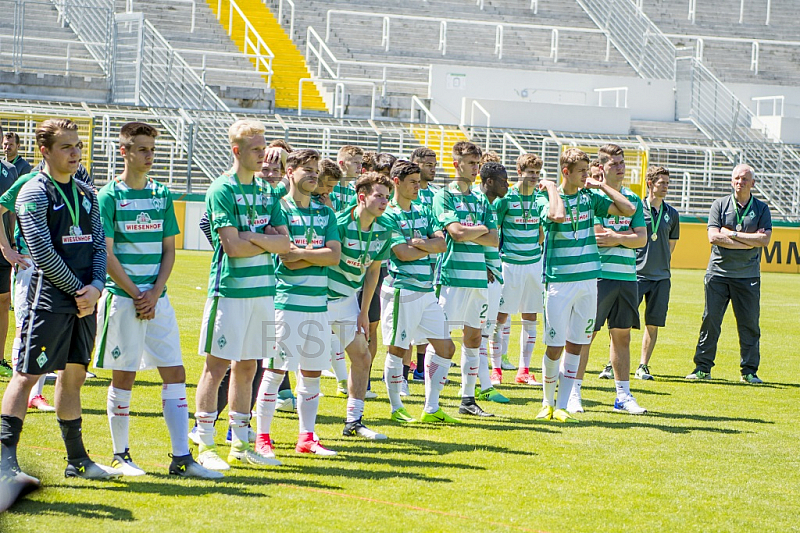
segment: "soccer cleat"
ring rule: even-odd
[[[504,370],[515,370],[518,368],[510,362],[506,353],[505,355],[502,355],[501,364],[501,369]]]
[[[17,463],[16,458],[12,458],[9,468],[0,469],[0,482],[4,481],[19,483],[25,485],[32,485],[36,487],[42,485],[39,479],[29,475],[22,471]]]
[[[552,420],[564,423],[579,423],[578,419],[573,417],[564,409],[555,409],[552,413]]]
[[[616,412],[626,412],[632,414],[643,414],[648,411],[644,408],[640,407],[632,395],[628,395],[621,399],[616,397],[614,404],[613,410]]]
[[[337,384],[336,396],[343,397],[347,397],[348,395],[348,382],[345,378],[345,380],[338,381]]]
[[[494,387],[490,387],[484,390],[480,390],[476,385],[475,393],[476,392],[475,398],[484,401],[488,401],[498,403],[509,403],[509,399],[497,391]]]
[[[541,386],[542,384],[535,378],[535,374],[530,373],[528,369],[520,369],[517,374],[515,378],[515,383],[520,384],[525,384],[535,386]]]
[[[45,378],[47,382],[54,381],[57,379],[57,373],[53,372],[52,372],[45,374]]]
[[[410,414],[405,407],[402,407],[392,412],[391,416],[391,420],[398,423],[403,424],[411,424],[417,421]]]
[[[189,440],[193,442],[197,445],[199,446],[203,444],[202,440],[200,438],[198,431],[197,425],[195,425],[189,433],[188,436]]]
[[[271,458],[275,459],[274,447],[273,449],[274,443],[271,438],[269,434],[261,434],[257,439],[255,447],[255,451],[259,454],[265,457]]]
[[[691,374],[687,375],[685,379],[690,380],[711,380],[711,376],[710,372],[705,372],[697,370]]]
[[[418,371],[418,369],[414,369],[412,377],[412,381],[419,382],[424,382],[425,378],[424,371]]]
[[[84,479],[97,480],[107,480],[116,478],[124,475],[120,470],[106,466],[93,462],[90,458],[86,457],[80,461],[77,465],[70,463],[66,468],[64,474],[66,478],[75,477],[79,477]]]
[[[13,370],[9,364],[4,358],[0,362],[0,377],[10,378],[13,374]]]
[[[580,395],[573,392],[570,396],[568,402],[566,411],[571,414],[579,413],[583,413],[584,409],[582,405],[582,399]]]
[[[291,389],[285,389],[278,392],[278,397],[276,403],[276,410],[286,412],[294,412],[296,409],[296,399],[292,393]]]
[[[128,448],[122,454],[114,454],[111,464],[111,467],[121,471],[123,476],[132,477],[141,476],[147,473],[132,461]]]
[[[599,379],[608,379],[613,380],[614,378],[614,373],[613,368],[610,362],[604,367],[604,368],[598,376]]]
[[[741,381],[744,382],[751,384],[761,384],[764,382],[755,374],[746,374],[741,376]]]
[[[93,379],[97,377],[96,374],[93,373],[89,371],[86,371],[86,379]]]
[[[389,438],[385,435],[381,434],[369,429],[362,423],[362,419],[350,422],[346,422],[342,434],[347,437],[358,436],[370,440],[385,440]]]
[[[462,402],[459,408],[459,414],[480,417],[494,417],[495,415],[484,411],[473,401],[466,403],[462,400]]]
[[[29,400],[28,405],[28,409],[36,409],[45,412],[55,412],[55,407],[51,406],[44,397],[44,396],[40,394],[35,396]]]
[[[371,390],[367,390],[364,397],[366,399],[374,399],[378,397],[377,393]]]
[[[220,471],[230,470],[230,465],[219,456],[216,446],[208,447],[201,445],[200,448],[200,453],[197,459],[197,462],[204,467],[211,470]]]
[[[447,414],[440,408],[434,413],[423,412],[420,419],[422,423],[440,423],[459,424],[463,421]]]
[[[541,420],[552,420],[554,410],[553,406],[543,405],[542,407],[534,419]]]
[[[492,370],[490,378],[490,381],[493,386],[496,386],[502,384],[502,369],[498,368]]]
[[[402,397],[406,397],[410,396],[409,386],[408,381],[404,378],[402,385],[401,383],[401,387],[400,396]]]
[[[231,447],[227,460],[229,464],[245,466],[247,465],[264,466],[282,466],[281,462],[273,457],[268,457],[253,450],[249,443],[239,447],[235,446]]]
[[[191,454],[183,456],[171,456],[172,460],[168,471],[170,475],[176,475],[181,477],[185,477],[207,479],[219,479],[225,477],[222,473],[205,468],[194,460]]]
[[[336,378],[336,374],[331,370],[330,369],[322,371],[321,375],[322,377],[331,378]]]
[[[249,443],[254,443],[256,440],[256,434],[255,430],[248,426],[248,439]],[[226,435],[226,444],[232,444],[233,440],[232,439],[232,431],[229,425],[228,431]]]
[[[634,375],[635,379],[646,380],[654,380],[653,376],[651,375],[650,370],[648,365],[640,364],[636,371]]]
[[[326,448],[320,444],[319,439],[313,431],[308,433],[304,433],[299,436],[295,451],[298,453],[304,453],[322,456],[335,456],[338,452]]]

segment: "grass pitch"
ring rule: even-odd
[[[738,348],[734,316],[728,311],[711,383],[689,383],[682,378],[693,370],[692,360],[703,304],[702,271],[675,271],[668,326],[662,330],[651,365],[656,382],[631,381],[633,393],[649,413],[638,417],[612,412],[613,383],[595,377],[609,357],[607,336],[598,335],[583,388],[585,412],[579,425],[534,422],[542,390],[516,385],[500,386],[512,403],[483,405],[499,417],[452,426],[399,427],[391,423],[388,400],[380,378],[384,352],[381,348],[372,377],[379,399],[366,402],[366,423],[391,437],[381,444],[341,437],[346,400],[335,397],[335,380],[324,379],[317,430],[325,444],[341,452],[333,459],[302,457],[292,451],[297,431],[296,416],[278,412],[272,432],[282,468],[235,468],[220,482],[184,480],[168,476],[168,435],[161,415],[158,373],[142,373],[132,396],[131,446],[134,459],[151,475],[107,483],[65,480],[63,445],[53,413],[29,412],[18,454],[24,469],[42,479],[43,487],[0,517],[0,532],[95,531],[148,532],[244,530],[303,531],[771,531],[797,530],[797,491],[800,486],[799,427],[796,422],[800,377],[800,300],[800,276],[765,273],[762,285],[762,363],[759,374],[767,383],[758,387],[739,384]],[[191,406],[202,360],[196,353],[210,255],[202,252],[179,252],[169,290],[180,324]],[[112,452],[104,404],[110,373],[101,371],[97,379],[87,381],[83,394],[85,442],[93,458],[108,464]],[[451,413],[457,411],[460,374],[455,367],[443,395],[443,407]],[[424,391],[422,385],[413,383],[406,405],[415,416],[421,411]],[[633,333],[633,369],[638,361],[641,332]],[[510,353],[518,353],[518,328],[514,328]],[[538,369],[543,350],[541,342],[536,347],[533,364]],[[223,443],[224,423],[218,423],[218,442]],[[44,394],[52,401],[53,385],[47,384]]]

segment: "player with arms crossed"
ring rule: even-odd
[[[126,476],[142,476],[146,472],[135,464],[129,452],[129,427],[132,390],[138,370],[157,368],[164,384],[161,391],[163,413],[172,443],[172,460],[168,473],[186,477],[221,478],[223,474],[206,469],[194,461],[188,447],[188,406],[177,319],[167,296],[166,283],[173,269],[175,258],[175,236],[180,232],[168,188],[148,178],[155,154],[156,127],[140,122],[132,122],[121,126],[119,140],[120,150],[125,166],[123,173],[100,190],[98,200],[106,241],[108,276],[98,310],[98,333],[94,364],[96,368],[112,370],[112,380],[107,393],[107,409],[113,448],[112,467],[119,469]]]
[[[199,352],[205,356],[205,364],[197,388],[195,417],[201,442],[198,462],[210,470],[228,470],[231,464],[275,465],[281,462],[253,451],[249,439],[249,428],[252,382],[259,360],[272,356],[274,349],[274,316],[275,276],[272,254],[288,252],[289,240],[285,233],[286,222],[278,199],[270,185],[254,175],[261,170],[267,150],[263,124],[254,120],[238,120],[229,129],[229,139],[234,160],[233,168],[213,181],[206,194],[206,207],[210,218],[214,251],[210,270],[208,294],[203,315]],[[214,426],[217,416],[217,390],[230,365],[229,404],[229,421],[233,437],[227,463],[219,457],[214,440]]]
[[[559,161],[562,174],[562,184],[559,189],[565,212],[565,221],[552,220],[546,216],[551,208],[548,190],[536,198],[536,204],[545,228],[545,274],[546,278],[545,333],[546,352],[543,358],[543,406],[535,418],[565,422],[577,422],[566,410],[567,404],[580,361],[581,346],[588,344],[592,337],[597,307],[597,281],[601,267],[594,229],[594,217],[607,215],[632,216],[636,207],[609,185],[589,178],[589,158],[582,150],[571,148],[562,153]],[[563,375],[558,384],[560,362],[566,346]],[[589,189],[601,189],[606,195],[593,194]],[[557,404],[555,398],[557,384],[559,390]]]

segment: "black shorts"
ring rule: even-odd
[[[627,281],[598,279],[597,311],[594,330],[598,332],[607,321],[609,329],[625,329],[630,328],[639,329],[640,323],[638,309],[638,290],[636,281]]]
[[[383,283],[384,279],[388,274],[388,270],[386,266],[381,266],[378,283],[377,285],[371,301],[368,313],[368,319],[370,323],[380,322],[381,313],[380,294],[380,289]],[[357,295],[359,306],[362,299],[363,289],[358,291]]]
[[[650,325],[664,328],[668,309],[671,285],[671,279],[665,279],[661,280],[638,280],[638,301],[640,305],[644,298],[646,303],[644,316],[646,325]]]
[[[11,277],[12,267],[6,263],[7,264],[0,264],[0,294],[10,293],[11,285]]]
[[[65,369],[67,364],[81,364],[85,366],[90,363],[96,332],[96,313],[80,318],[76,314],[56,313],[40,310],[29,312],[22,321],[20,341],[21,345],[19,358],[16,370],[22,373],[40,375]]]

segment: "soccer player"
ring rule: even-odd
[[[0,128],[0,134],[3,138],[3,150],[6,156],[6,161],[15,167],[18,176],[22,176],[31,172],[32,168],[29,162],[27,161],[19,155],[20,139],[18,134],[14,132],[7,132],[2,135],[2,128]]]
[[[4,353],[9,321],[9,311],[11,303],[11,296],[10,292],[12,264],[3,256],[0,260],[0,348],[4,352],[0,362],[0,377],[11,377],[12,369],[5,360]],[[17,167],[9,161],[0,161],[0,194],[5,194],[12,186],[17,179],[18,175]],[[14,227],[15,221],[13,210],[9,210],[2,215],[6,240],[10,241],[13,237],[11,233]],[[1,126],[0,127],[0,137],[4,134]],[[6,147],[8,139],[3,143]]]
[[[75,122],[64,119],[43,121],[36,129],[36,141],[44,159],[44,170],[25,184],[20,191],[15,210],[33,261],[37,269],[28,292],[30,311],[22,323],[22,346],[16,371],[4,393],[0,421],[0,469],[3,475],[38,485],[38,480],[22,473],[18,465],[16,452],[28,403],[29,392],[42,375],[57,369],[55,403],[56,413],[67,452],[66,477],[82,477],[88,479],[106,479],[121,475],[120,471],[97,464],[89,458],[83,444],[80,393],[91,354],[96,330],[95,306],[105,282],[106,270],[105,240],[96,198],[91,188],[73,178],[80,160],[82,147]]]
[[[334,188],[330,196],[334,207],[334,211],[339,212],[344,210],[354,204],[355,192],[354,184],[356,179],[361,175],[363,157],[364,153],[363,149],[357,146],[350,145],[346,145],[339,149],[337,157],[338,164],[342,172],[342,176],[340,181]]]
[[[364,151],[362,158],[362,165],[361,172],[362,174],[370,171],[374,170],[375,160],[376,156],[376,152],[370,151]]]
[[[297,408],[300,434],[294,451],[322,456],[331,456],[337,453],[323,446],[314,431],[319,403],[321,372],[329,368],[331,363],[330,354],[331,329],[328,312],[328,268],[338,263],[341,252],[340,239],[333,210],[326,206],[312,201],[311,196],[318,185],[317,179],[320,156],[315,150],[303,149],[292,152],[286,159],[289,193],[280,203],[291,243],[288,251],[280,254],[280,262],[276,271],[277,283],[275,320],[277,324],[277,354],[264,362],[265,369],[256,404],[257,426],[256,450],[263,456],[275,457],[270,433],[279,387],[286,371],[298,371],[297,396]]]
[[[389,153],[379,153],[375,155],[372,171],[377,172],[389,178],[391,169],[396,161],[397,161],[397,157]]]
[[[390,221],[382,218],[393,189],[392,180],[376,172],[367,172],[356,181],[357,206],[337,215],[338,232],[342,242],[342,251],[339,263],[328,270],[328,307],[334,334],[347,354],[351,364],[348,385],[347,412],[343,436],[359,436],[372,440],[384,440],[386,436],[371,430],[364,425],[362,420],[371,364],[374,358],[369,345],[370,339],[377,344],[377,338],[369,339],[371,305],[379,279],[382,261],[389,256],[392,230]]]
[[[439,302],[443,309],[450,330],[463,327],[461,369],[462,378],[460,414],[484,417],[493,415],[482,410],[475,400],[475,387],[477,383],[482,333],[487,317],[488,305],[488,291],[487,268],[484,246],[498,247],[499,241],[492,211],[485,197],[479,197],[470,189],[478,174],[481,151],[474,143],[462,141],[453,146],[453,165],[456,171],[456,180],[437,192],[434,198],[433,211],[439,223],[446,231],[445,238],[448,249],[437,264],[435,284],[440,285]]]
[[[760,359],[760,329],[759,325],[760,307],[760,266],[762,249],[769,245],[772,232],[771,212],[767,204],[752,195],[755,177],[753,168],[744,163],[733,168],[731,182],[733,193],[712,202],[708,222],[708,238],[712,246],[705,280],[705,305],[699,337],[694,358],[695,370],[685,378],[691,380],[710,380],[723,318],[729,302],[733,306],[739,337],[741,382],[760,385],[762,381],[757,375]]]
[[[392,411],[391,419],[401,425],[416,422],[404,407],[401,397],[403,381],[404,359],[411,348],[413,339],[427,340],[432,348],[423,367],[429,378],[425,382],[425,405],[420,419],[424,422],[440,422],[457,423],[458,419],[449,416],[439,407],[439,400],[455,349],[445,324],[444,314],[435,297],[433,287],[433,275],[428,257],[446,251],[446,245],[443,234],[428,207],[413,202],[418,196],[420,184],[420,166],[406,161],[397,161],[391,172],[395,188],[395,195],[383,217],[392,222],[391,256],[389,262],[389,273],[381,288],[382,325],[383,343],[389,347],[383,372]]]
[[[113,446],[112,467],[119,469],[126,476],[138,476],[146,474],[131,458],[129,447],[129,426],[132,391],[137,371],[157,367],[164,384],[161,391],[163,413],[172,443],[172,460],[168,473],[186,477],[221,478],[223,474],[206,469],[194,461],[188,447],[188,407],[177,320],[166,293],[166,284],[174,266],[175,254],[175,236],[179,230],[168,188],[148,178],[154,159],[157,129],[145,123],[131,121],[120,128],[120,151],[125,165],[123,173],[103,187],[98,194],[100,214],[106,236],[107,280],[98,308],[98,343],[94,358],[94,367],[112,371],[112,380],[107,393],[107,410]]]
[[[647,237],[642,202],[635,193],[623,185],[625,174],[624,150],[615,144],[607,144],[599,147],[598,158],[602,166],[604,183],[624,196],[636,208],[633,216],[594,215],[595,233],[601,264],[601,270],[597,284],[597,311],[592,339],[607,322],[610,338],[610,366],[613,371],[616,393],[614,411],[641,415],[647,410],[639,406],[630,391],[630,328],[639,329],[638,297],[636,277],[636,249],[645,245]],[[591,347],[591,340],[588,345],[584,345],[581,354],[581,360],[567,409],[570,413],[583,412],[580,390]]]
[[[646,181],[648,193],[645,203],[644,215],[648,237],[646,246],[637,249],[637,275],[638,303],[646,299],[645,318],[645,329],[643,337],[640,363],[635,373],[635,379],[653,380],[649,365],[657,339],[659,328],[665,326],[671,285],[671,274],[670,270],[671,256],[676,246],[680,231],[679,213],[665,201],[668,191],[670,176],[668,169],[661,167],[649,167],[646,174]]]
[[[274,351],[274,316],[275,276],[272,254],[288,252],[289,240],[285,233],[286,221],[278,200],[267,183],[253,175],[261,169],[267,151],[263,124],[254,120],[237,120],[229,129],[229,139],[234,162],[232,168],[214,181],[206,192],[206,206],[210,219],[214,249],[209,278],[208,298],[205,305],[198,352],[206,358],[197,388],[195,417],[198,437],[201,441],[198,463],[212,470],[229,470],[230,464],[279,465],[279,461],[254,451],[249,442],[249,428],[252,381],[260,360],[271,356]],[[214,424],[217,418],[217,390],[230,365],[229,420],[233,442],[226,462],[219,457],[214,440]]]
[[[551,220],[564,218],[564,208],[553,181],[546,180],[540,181],[540,174],[543,163],[539,157],[533,154],[521,154],[517,160],[518,181],[497,204],[498,227],[501,234],[501,254],[504,283],[502,295],[492,347],[493,383],[502,383],[501,356],[508,343],[501,336],[510,316],[521,312],[522,319],[520,341],[519,368],[514,382],[532,385],[541,385],[529,370],[531,359],[535,344],[538,314],[544,311],[544,290],[542,278],[543,267],[541,245],[543,240],[542,223],[536,204],[539,189],[548,191],[549,206],[547,217]]]
[[[487,268],[487,318],[483,329],[479,356],[480,362],[478,373],[478,385],[475,390],[478,399],[502,403],[508,403],[508,399],[497,391],[492,385],[487,352],[488,339],[493,336],[498,327],[497,320],[503,289],[502,264],[498,247],[484,246]],[[489,161],[480,167],[481,183],[473,186],[473,192],[480,197],[485,198],[492,211],[493,221],[498,228],[495,206],[507,193],[509,188],[506,168],[501,163],[493,161]]]
[[[558,188],[564,206],[565,220],[551,216],[550,190],[545,190],[535,200],[545,231],[545,274],[546,278],[545,335],[546,352],[543,358],[543,406],[535,418],[565,422],[577,422],[566,410],[580,360],[581,347],[589,343],[592,337],[597,307],[597,281],[601,268],[593,224],[594,216],[632,216],[636,209],[625,197],[605,183],[589,178],[589,158],[581,149],[569,148],[561,154],[559,163],[562,175],[562,185]],[[565,349],[563,378],[559,380],[559,366]],[[605,195],[593,194],[589,189],[600,189]],[[557,385],[559,390],[557,404],[555,397]]]

